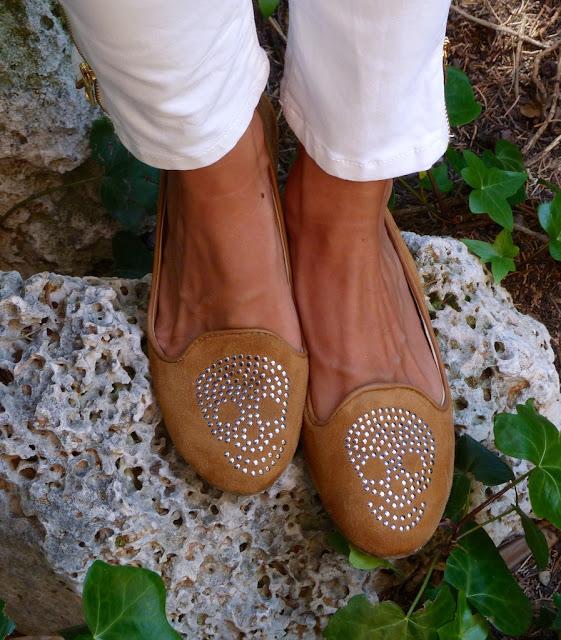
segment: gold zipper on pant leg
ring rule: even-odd
[[[79,54],[82,59],[79,68],[82,77],[77,79],[75,85],[78,90],[84,90],[88,102],[93,106],[99,106],[106,115],[107,113],[101,100],[101,94],[99,84],[95,72],[87,60],[79,46],[74,36],[72,25],[67,13],[63,10],[63,14],[65,19],[70,37]]]
[[[444,39],[443,50],[443,55],[444,77],[446,81],[446,73],[447,69],[450,50],[450,39],[446,35]],[[446,105],[445,106],[445,112],[447,124],[448,132],[448,138],[450,141],[451,135],[451,128],[449,119],[448,112]]]
[[[443,58],[444,66],[446,67],[448,66],[448,62],[450,49],[450,39],[446,35],[444,39],[443,50]]]

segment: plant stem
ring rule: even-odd
[[[402,177],[397,178],[397,182],[402,186],[422,204],[424,208],[431,210],[435,214],[438,219],[443,220],[438,214],[435,207],[431,205],[431,204],[427,199],[423,189],[421,188],[421,192],[419,192],[405,181]]]
[[[400,176],[397,180],[401,186],[402,186],[419,201],[422,205],[426,205],[426,203],[417,191],[406,181],[402,178]]]
[[[431,184],[435,197],[437,203],[437,207],[439,212],[441,216],[445,216],[445,209],[441,195],[436,183],[432,169],[427,169],[427,175]]]
[[[538,239],[543,242],[547,245],[549,241],[549,239],[546,235],[532,230],[528,228],[524,225],[515,222],[513,226],[515,230],[519,231],[525,234]]]
[[[420,183],[419,186],[419,191],[421,199],[421,200],[424,204],[428,206],[428,200],[424,189],[422,183]]]
[[[455,540],[456,542],[462,538],[481,528],[482,528],[491,523],[504,517],[514,511],[516,511],[516,506],[512,506],[502,513],[489,519],[482,523],[478,523],[478,525],[470,530],[465,532],[458,536]]]
[[[471,520],[479,513],[496,500],[528,477],[533,470],[533,468],[517,478],[511,481],[499,491],[495,493],[474,509],[463,517],[454,527],[454,534],[467,522]]]
[[[272,17],[268,17],[268,21],[276,32],[278,33],[285,43],[287,43],[287,38],[281,27],[276,19]]]
[[[3,221],[19,208],[40,197],[57,191],[101,179],[103,175],[86,178],[68,183],[62,184],[39,191],[18,202],[9,209],[0,215],[0,221]]]
[[[430,565],[426,575],[421,586],[412,603],[407,613],[407,618],[412,614],[416,607],[425,590],[433,571],[436,564],[440,558],[440,553],[437,553],[434,557]]]

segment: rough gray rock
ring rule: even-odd
[[[365,591],[374,595],[369,574],[351,569],[340,556],[326,548],[324,532],[329,528],[299,459],[273,488],[258,497],[237,498],[206,486],[175,454],[159,422],[159,414],[149,385],[148,366],[141,346],[148,282],[70,278],[42,273],[24,282],[13,272],[0,279],[0,370],[2,411],[0,415],[0,527],[9,532],[22,520],[20,538],[42,549],[53,571],[76,585],[93,557],[141,564],[160,572],[170,587],[169,606],[172,622],[188,637],[237,638],[245,631],[254,637],[281,638],[288,628],[289,637],[299,637],[299,629],[310,630],[350,594]],[[34,605],[53,605],[43,594],[30,603],[30,592],[21,606],[12,594],[28,588],[24,578],[13,573],[19,562],[15,557],[10,568],[2,567],[1,583],[11,582],[10,611],[23,630],[36,633],[45,629],[40,616],[30,621],[29,611],[38,612]]]
[[[463,243],[447,238],[439,238],[403,233],[415,258],[419,273],[425,285],[428,305],[432,308],[433,325],[439,336],[439,340],[455,399],[455,419],[459,431],[467,430],[476,440],[487,440],[490,434],[489,427],[495,414],[500,411],[513,410],[516,404],[535,397],[541,411],[557,424],[561,421],[561,407],[559,389],[559,377],[554,366],[554,354],[550,346],[550,336],[544,326],[533,318],[520,313],[514,308],[511,297],[504,288],[495,285],[489,273],[483,269],[479,260],[470,255]]]
[[[540,322],[517,311],[508,292],[503,288],[494,284],[491,276],[461,242],[446,238],[420,236],[410,233],[404,233],[424,284],[428,303],[432,309],[433,325],[437,332],[454,399],[457,434],[467,433],[493,450],[493,416],[500,412],[514,412],[517,404],[533,398],[539,411],[560,427],[561,423],[560,388],[548,331]],[[518,515],[512,514],[486,528],[497,543],[520,528]],[[514,491],[510,491],[481,514],[478,519],[485,520],[506,510],[514,502]],[[520,506],[530,512],[530,507],[525,483],[519,491]],[[484,499],[484,487],[476,482],[472,500],[477,505]],[[512,461],[515,473],[522,474],[530,468],[527,461]]]
[[[331,527],[315,496],[299,455],[271,490],[254,497],[236,497],[208,487],[176,455],[162,427],[150,387],[147,362],[142,349],[148,279],[137,281],[73,278],[44,273],[24,281],[14,272],[0,275],[0,535],[19,538],[22,559],[31,550],[42,555],[44,564],[36,563],[36,578],[50,580],[53,595],[34,594],[23,570],[18,573],[17,545],[12,546],[11,564],[0,553],[0,583],[9,585],[8,610],[27,634],[56,630],[56,599],[66,602],[58,626],[79,621],[78,603],[67,597],[69,586],[77,589],[92,558],[137,563],[160,572],[167,584],[169,619],[186,638],[318,638],[328,616],[354,593],[364,592],[375,598],[375,575],[350,568],[345,558],[328,548],[325,534]],[[534,396],[538,408],[555,420],[559,419],[559,383],[546,330],[540,323],[516,311],[505,291],[492,285],[476,259],[458,241],[407,235],[434,308],[434,315],[457,406],[458,430],[488,442],[492,415]],[[515,525],[494,524],[493,535],[499,540]],[[53,626],[46,629],[41,616],[48,610]]]
[[[111,258],[111,238],[115,231],[115,226],[100,206],[98,195],[99,183],[84,183],[75,188],[57,190],[31,202],[2,221],[3,214],[14,205],[32,194],[100,174],[100,169],[87,160],[89,156],[88,136],[92,120],[100,115],[99,111],[90,107],[82,94],[75,89],[69,37],[63,27],[59,6],[49,0],[10,0],[0,5],[0,152],[0,219],[3,229],[0,235],[0,269],[14,268],[27,274],[46,269],[82,274],[92,271],[99,262]]]

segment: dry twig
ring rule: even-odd
[[[514,84],[515,102],[519,99],[520,93],[520,61],[522,50],[523,41],[522,37],[524,33],[526,22],[526,16],[524,13],[521,23],[519,31],[519,38],[517,46],[515,55],[514,70]]]
[[[520,33],[509,27],[491,22],[487,20],[474,16],[457,6],[453,5],[452,4],[451,9],[452,10],[465,18],[490,29],[513,36],[541,49],[547,49],[548,45],[535,39]]]
[[[561,134],[558,136],[538,154],[526,162],[526,166],[531,166],[535,164],[544,158],[548,154],[558,145],[561,143]]]
[[[531,150],[537,141],[548,127],[555,115],[559,96],[559,92],[561,81],[561,53],[557,62],[557,72],[551,105],[545,120],[540,126],[536,132],[524,147],[522,152],[526,154]],[[560,45],[561,41],[556,44],[556,47]]]
[[[268,17],[268,21],[276,32],[277,32],[286,44],[287,41],[287,37],[276,19],[272,17]]]
[[[548,237],[544,234],[534,231],[530,229],[524,225],[519,223],[514,223],[514,229],[532,237],[538,239],[542,242],[548,243],[549,241]]]

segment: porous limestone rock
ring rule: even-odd
[[[465,432],[493,450],[493,416],[500,412],[515,412],[515,405],[533,398],[537,409],[557,425],[561,427],[561,401],[558,375],[547,329],[535,319],[516,310],[508,293],[503,287],[495,285],[490,274],[462,243],[448,238],[420,236],[412,233],[403,233],[414,257],[422,280],[448,375],[454,400],[456,429],[458,436]],[[497,543],[520,528],[518,516],[511,514],[489,526],[487,530]],[[504,511],[514,502],[514,491],[510,491],[479,515],[481,522]],[[525,484],[518,490],[521,508],[531,511]],[[476,505],[484,500],[484,487],[476,482],[472,500]],[[530,468],[526,461],[511,461],[515,473],[521,474]]]
[[[0,537],[11,536],[10,561],[0,553],[0,584],[10,612],[25,633],[46,633],[79,620],[79,603],[68,595],[70,587],[76,590],[93,558],[143,565],[160,573],[167,584],[169,619],[186,638],[318,639],[327,617],[353,594],[364,592],[375,600],[375,575],[357,570],[326,544],[326,533],[331,527],[311,487],[300,454],[272,488],[258,496],[236,497],[206,486],[177,456],[162,426],[149,381],[148,364],[142,348],[148,281],[65,277],[44,272],[24,281],[16,272],[0,274]],[[517,312],[504,290],[493,285],[475,258],[458,241],[405,234],[424,279],[456,401],[458,429],[489,444],[493,415],[533,396],[539,409],[555,420],[559,419],[559,383],[546,330],[538,322]],[[32,551],[44,560],[35,562],[35,583],[19,568]],[[513,525],[492,525],[495,539],[503,538]],[[35,591],[44,578],[50,595]],[[49,614],[49,629],[41,616]]]
[[[101,115],[100,111],[89,106],[82,92],[76,91],[69,36],[63,27],[60,9],[57,3],[50,0],[5,0],[0,7],[0,219],[2,230],[0,234],[0,269],[15,269],[28,274],[44,269],[81,274],[91,272],[101,262],[111,258],[111,240],[116,228],[99,203],[99,182],[82,182],[78,187],[58,189],[31,201],[7,217],[3,217],[9,209],[32,194],[100,175],[100,169],[89,160],[89,130],[93,119]]]
[[[142,347],[148,281],[95,280],[40,274],[24,282],[13,271],[0,278],[0,469],[0,538],[16,529],[25,556],[32,545],[40,547],[54,573],[77,585],[93,558],[137,563],[160,572],[169,586],[168,608],[172,622],[188,638],[286,637],[313,637],[313,629],[351,594],[364,591],[374,596],[370,574],[351,569],[342,557],[326,547],[324,533],[329,527],[298,459],[272,489],[258,496],[238,498],[208,487],[176,455],[159,423],[159,414],[149,385],[148,366]],[[32,634],[45,630],[43,612],[57,609],[41,589],[35,593],[18,570],[19,558],[0,568],[1,593],[20,629]],[[66,611],[63,623],[73,622]]]

